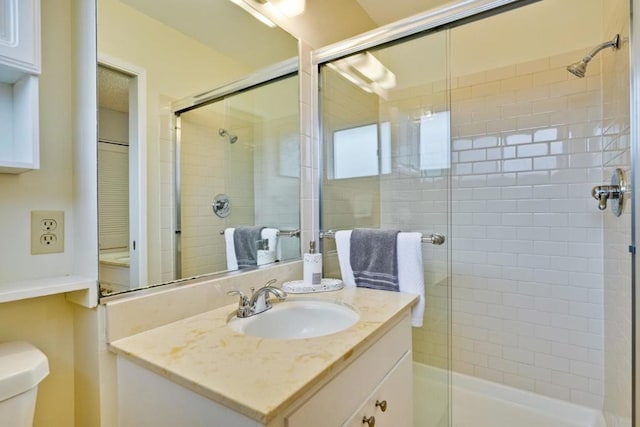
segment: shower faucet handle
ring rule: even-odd
[[[623,213],[625,198],[625,194],[628,190],[625,175],[621,168],[617,168],[614,172],[612,176],[610,185],[602,185],[593,187],[592,191],[592,195],[598,202],[598,209],[602,211],[606,209],[608,200],[611,200],[611,209],[615,216],[619,216]]]
[[[600,186],[595,186],[592,190],[592,195],[598,202],[598,209],[602,211],[606,209],[607,205],[607,201],[609,198],[614,199],[620,199],[620,187],[617,185],[602,185]]]

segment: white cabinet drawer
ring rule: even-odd
[[[396,326],[387,333],[333,379],[287,418],[287,427],[339,426],[349,419],[354,413],[371,394],[401,358],[411,353],[411,329],[409,316],[407,314]],[[411,393],[411,381],[404,385]],[[413,410],[408,410],[411,415]]]
[[[368,425],[362,420],[371,420],[370,424],[379,427],[413,427],[412,368],[412,355],[409,351],[397,364],[374,391],[367,400],[342,427],[363,427]]]

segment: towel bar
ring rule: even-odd
[[[299,237],[301,232],[300,230],[279,230],[278,235],[281,237]],[[218,234],[223,235],[225,230],[221,230]]]
[[[422,243],[430,243],[434,245],[442,245],[446,240],[445,236],[438,233],[434,233],[426,237],[422,237]],[[321,239],[334,239],[336,230],[329,230],[325,231],[321,231],[319,235]]]

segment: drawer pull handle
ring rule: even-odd
[[[368,417],[364,416],[362,420],[362,424],[366,424],[370,427],[374,427],[375,425],[375,417],[373,416]]]
[[[381,400],[383,401],[376,400],[375,405],[376,407],[380,407],[381,411],[384,412],[386,411],[387,407],[387,401],[385,400]]]

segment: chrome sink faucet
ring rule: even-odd
[[[280,302],[287,297],[287,293],[283,290],[277,287],[273,286],[277,281],[275,278],[269,281],[262,287],[256,290],[251,288],[252,295],[249,297],[240,291],[236,290],[229,290],[226,294],[233,295],[237,295],[240,297],[237,312],[237,318],[246,318],[263,312],[271,308],[272,306],[269,294],[273,294]]]

